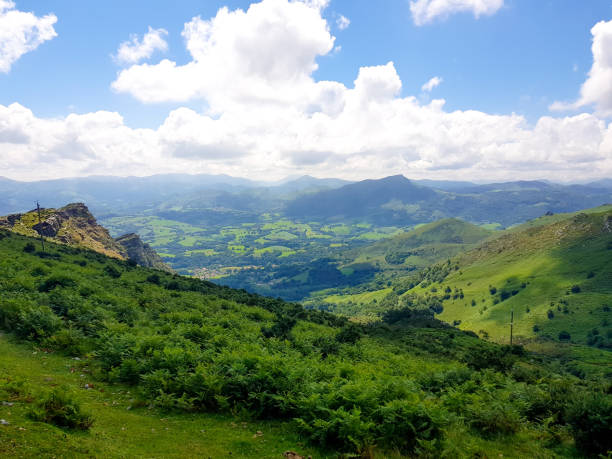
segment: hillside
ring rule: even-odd
[[[12,335],[1,338],[0,399],[7,401],[0,406],[0,453],[23,456],[58,454],[94,455],[106,450],[110,455],[159,457],[169,454],[171,441],[181,441],[172,454],[192,453],[241,457],[280,457],[282,447],[322,457],[347,453],[376,457],[445,455],[449,456],[572,457],[606,451],[610,448],[609,427],[612,405],[597,372],[580,380],[566,371],[567,362],[552,362],[517,347],[498,346],[437,322],[429,310],[397,309],[379,326],[359,327],[333,315],[197,280],[140,267],[84,249],[49,242],[46,253],[28,249],[35,239],[0,230],[0,327]],[[430,328],[417,328],[415,324],[427,322]],[[60,393],[52,384],[65,384]]]
[[[388,288],[371,289],[367,294],[327,297],[326,301],[335,302],[337,311],[355,315],[363,315],[368,312],[380,315],[386,310],[408,302],[435,302],[440,319],[499,342],[509,342],[511,311],[514,311],[514,342],[530,342],[536,338],[577,343],[606,348],[612,347],[612,205],[576,213],[545,216],[502,232],[485,240],[476,247],[415,274],[407,275],[399,273]]]
[[[427,187],[416,185],[401,175],[397,175],[378,180],[368,180],[346,185],[338,189],[323,191],[314,194],[298,197],[286,207],[285,212],[288,216],[304,218],[314,217],[318,219],[326,219],[338,221],[363,218],[375,219],[382,224],[390,224],[393,220],[402,219],[408,222],[420,222],[424,221],[417,211],[410,221],[401,208],[395,209],[396,202],[400,207],[407,203],[416,205],[436,198],[437,192]]]
[[[20,214],[13,214],[0,218],[0,226],[23,235],[35,237],[41,236],[60,243],[88,248],[111,257],[122,259],[126,258],[124,249],[112,238],[107,230],[98,224],[96,220],[85,205],[80,203],[73,203],[57,209],[50,209],[40,208],[40,220],[36,209]]]
[[[564,185],[535,181],[522,181],[479,185],[462,182],[411,181],[399,175],[376,180],[367,180],[355,183],[333,190],[329,190],[297,198],[288,204],[285,211],[288,216],[296,218],[335,221],[361,220],[378,225],[395,225],[404,226],[435,221],[444,218],[457,218],[481,224],[489,224],[507,227],[538,217],[548,212],[568,212],[612,202],[612,190],[596,184],[588,185]]]
[[[458,219],[451,218],[441,220],[431,223],[418,226],[416,229],[398,234],[365,247],[355,252],[355,262],[362,262],[368,260],[375,260],[384,268],[394,268],[413,269],[422,268],[443,259],[451,257],[474,246],[475,244],[492,235],[493,231],[472,224]]]
[[[58,209],[40,208],[40,220],[37,209],[21,214],[13,214],[0,218],[0,227],[23,235],[35,237],[44,237],[44,240],[90,249],[113,258],[128,259],[142,266],[166,270],[171,270],[150,246],[144,243],[137,234],[127,234],[114,239],[110,236],[109,231],[98,223],[87,207],[81,203],[72,203]]]
[[[463,292],[463,298],[444,301],[444,310],[438,317],[450,322],[461,321],[462,328],[485,332],[499,340],[508,340],[510,311],[514,310],[514,333],[518,341],[539,336],[559,340],[562,332],[567,332],[563,340],[612,348],[612,215],[612,207],[596,209],[591,213],[580,213],[563,217],[553,216],[517,228],[498,238],[488,241],[478,248],[458,257],[454,262],[459,269],[452,272],[439,284],[438,290],[446,287]]]

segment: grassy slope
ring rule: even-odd
[[[473,354],[496,352],[497,347],[453,330],[374,329],[354,343],[339,343],[323,357],[321,346],[332,344],[340,326],[299,319],[291,332],[291,340],[263,337],[261,328],[273,325],[274,314],[264,308],[214,296],[230,290],[212,287],[209,295],[170,287],[175,277],[158,271],[162,284],[151,285],[145,278],[155,271],[132,267],[96,254],[50,244],[48,251],[60,258],[42,258],[22,251],[29,239],[10,234],[0,241],[0,312],[20,327],[25,325],[23,315],[14,316],[10,309],[18,305],[29,318],[27,311],[45,312],[36,304],[70,304],[82,313],[68,312],[62,329],[83,329],[87,336],[87,345],[101,357],[119,359],[108,372],[102,369],[97,357],[82,361],[102,379],[121,379],[126,371],[140,364],[141,381],[172,370],[178,365],[177,373],[168,373],[166,393],[154,398],[140,385],[127,387],[120,384],[106,385],[94,380],[96,390],[83,391],[80,386],[93,378],[84,369],[70,374],[71,360],[0,339],[2,377],[24,377],[37,391],[57,383],[76,387],[82,404],[94,414],[95,424],[90,433],[74,433],[25,420],[25,405],[20,401],[13,407],[0,406],[0,415],[12,425],[0,427],[0,451],[22,456],[64,454],[132,456],[226,456],[229,450],[245,457],[277,457],[283,449],[298,449],[292,417],[323,416],[309,425],[323,434],[328,417],[352,415],[356,419],[341,425],[340,436],[348,429],[347,441],[368,446],[377,426],[368,422],[380,406],[408,403],[439,414],[444,433],[436,447],[452,455],[477,455],[515,457],[547,457],[572,455],[571,441],[565,433],[553,441],[536,420],[518,422],[520,406],[514,404],[513,393],[523,391],[525,384],[511,376],[488,368],[482,372],[469,369],[465,362]],[[218,396],[205,396],[203,405],[192,405],[190,409],[205,410],[208,403],[224,399],[230,404],[230,412],[242,413],[239,420],[228,415],[195,414],[171,415],[144,408],[127,409],[132,403],[174,404],[187,387],[171,388],[194,375],[219,375]],[[492,399],[508,410],[511,432],[489,436],[471,426],[471,415],[494,422],[487,413]],[[281,413],[289,431],[279,423],[249,422],[244,430],[230,424],[253,417],[259,400],[273,404],[276,396],[290,407]],[[40,289],[50,277],[65,275],[76,281],[76,286],[56,287],[48,294]],[[127,357],[108,352],[107,344],[133,341],[137,343],[123,350]],[[83,321],[81,314],[103,315],[102,331],[91,330],[92,321]],[[109,266],[121,271],[121,277],[108,276]],[[548,373],[545,368],[537,369],[525,359],[520,364]],[[262,439],[251,438],[256,429],[264,432]],[[385,425],[395,426],[405,420],[398,418]],[[394,452],[369,450],[384,457]],[[459,393],[464,394],[460,405],[455,404]],[[142,346],[155,346],[152,355]],[[248,394],[235,394],[241,386]],[[281,394],[276,388],[288,384]]]
[[[496,239],[483,244],[480,248],[458,257],[459,270],[452,273],[444,281],[442,285],[460,289],[464,292],[465,298],[446,301],[440,318],[446,321],[461,320],[461,327],[477,331],[484,330],[497,339],[507,341],[509,333],[510,310],[514,310],[515,323],[514,332],[519,339],[535,336],[534,324],[541,328],[538,334],[557,338],[560,331],[569,331],[574,342],[585,343],[588,332],[597,327],[602,334],[611,329],[603,324],[612,322],[612,314],[604,309],[605,305],[612,306],[612,234],[603,229],[604,221],[611,213],[612,208],[600,208],[595,212],[548,218],[519,227]],[[512,296],[494,305],[504,290]],[[570,290],[575,284],[581,288],[578,294]],[[549,309],[554,316],[551,320],[547,317]],[[491,295],[490,285],[498,290]]]
[[[408,269],[421,268],[435,262],[455,255],[472,247],[477,243],[490,236],[494,232],[458,219],[445,219],[439,221],[420,226],[413,230],[399,234],[351,253],[354,257],[354,263],[369,262],[375,261],[379,262],[381,269]]]
[[[95,423],[89,432],[73,431],[30,420],[26,415],[30,403],[22,399],[12,400],[13,406],[0,406],[0,417],[10,422],[10,426],[0,426],[0,456],[23,457],[225,457],[261,457],[280,458],[284,451],[292,450],[327,458],[323,452],[304,446],[287,424],[267,421],[254,421],[247,418],[210,414],[191,414],[169,413],[143,407],[132,408],[134,387],[111,385],[95,381],[94,390],[84,390],[84,384],[93,382],[87,367],[66,357],[47,353],[30,344],[19,344],[6,335],[0,335],[0,379],[25,380],[38,392],[60,385],[74,391],[85,410],[94,415]],[[255,436],[259,430],[263,435]],[[69,370],[76,367],[75,373]]]

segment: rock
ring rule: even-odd
[[[2,404],[4,406],[12,407],[14,404],[15,403],[3,401]]]
[[[6,426],[10,425],[10,423],[4,419],[0,419],[0,425]]]
[[[299,455],[298,453],[291,451],[287,451],[283,453],[283,456],[289,459],[312,459],[312,457],[310,456],[306,457],[306,456]]]
[[[171,272],[173,271],[165,264],[161,258],[148,244],[144,243],[138,235],[134,233],[130,233],[114,239],[125,251],[129,260],[131,260],[141,266],[159,269]]]

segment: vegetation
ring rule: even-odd
[[[10,395],[18,373],[31,385],[44,378],[43,362],[30,363],[32,352],[22,365],[33,365],[30,373],[13,360],[11,373],[3,375],[1,393],[30,407],[30,417],[68,428],[90,428],[83,441],[96,453],[104,440],[92,433],[116,424],[115,418],[127,423],[126,412],[102,405],[102,393],[91,388],[100,385],[113,393],[129,391],[123,402],[134,411],[125,429],[143,430],[134,422],[150,423],[149,413],[160,410],[187,426],[185,415],[236,422],[290,421],[289,439],[299,436],[323,452],[369,455],[528,456],[548,457],[603,453],[609,448],[610,384],[595,373],[573,375],[559,362],[526,352],[522,347],[501,346],[478,339],[473,333],[460,331],[433,319],[439,305],[434,301],[424,304],[416,297],[385,317],[385,322],[361,327],[331,314],[197,280],[143,268],[93,252],[49,243],[46,252],[28,252],[23,249],[34,240],[0,231],[0,326],[48,354],[54,365],[54,375],[73,382],[75,378],[66,362],[74,362],[74,372],[86,376],[78,380],[81,390],[67,398],[58,394]],[[0,451],[25,450],[25,438],[10,430],[0,430]],[[274,444],[265,449],[242,447],[243,456],[273,454]],[[49,434],[34,423],[29,440]],[[121,456],[131,452],[114,445],[112,450]],[[223,442],[236,437],[223,432]],[[1,406],[1,417],[12,417]],[[424,281],[436,273],[423,273]]]

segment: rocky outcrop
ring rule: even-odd
[[[132,260],[141,266],[165,270],[168,271],[173,271],[163,261],[161,258],[148,244],[144,243],[138,235],[134,233],[130,233],[114,239],[125,250],[128,259]]]
[[[172,271],[148,244],[143,243],[139,236],[135,234],[122,236],[116,240],[111,237],[107,229],[100,225],[84,203],[72,203],[58,209],[40,209],[40,221],[37,209],[21,214],[14,214],[4,217],[0,217],[0,228],[5,228],[18,233],[34,237],[42,236],[51,241],[90,249],[114,258],[125,259],[130,259],[142,266]]]

